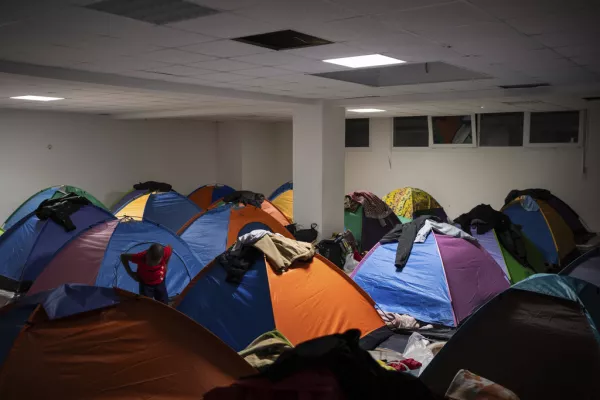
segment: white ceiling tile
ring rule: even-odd
[[[232,82],[244,80],[248,77],[232,73],[209,73],[211,74],[202,75],[200,78],[207,81],[224,82]]]
[[[483,22],[469,25],[459,26],[445,26],[429,25],[413,30],[421,36],[443,44],[454,44],[480,42],[487,41],[518,40],[526,37],[505,23],[499,22]]]
[[[475,7],[465,2],[454,2],[445,4],[411,10],[387,13],[380,16],[381,20],[392,29],[396,29],[422,31],[429,26],[444,27],[448,27],[474,24],[484,22],[493,22],[495,18]]]
[[[273,52],[237,57],[232,59],[243,62],[248,63],[265,66],[274,66],[293,65],[305,61],[309,61],[307,58],[279,51],[280,52]]]
[[[591,0],[572,0],[568,1],[562,0],[475,0],[468,0],[473,4],[491,13],[501,19],[506,19],[517,18],[530,15],[537,16],[549,13],[556,13],[567,12],[575,8],[589,4]]]
[[[304,48],[288,50],[284,52],[309,58],[321,60],[335,58],[347,57],[351,56],[366,55],[365,50],[347,45],[342,43],[333,43],[333,44]]]
[[[215,60],[190,64],[189,65],[199,68],[216,71],[223,72],[229,72],[238,70],[256,68],[256,65],[238,61],[231,59],[219,59]]]
[[[281,24],[291,26],[317,23],[336,20],[353,17],[359,15],[359,13],[332,3],[322,0],[283,1],[281,0],[263,0],[257,4],[238,10],[235,12],[256,20],[267,21],[276,21]]]
[[[456,0],[371,0],[367,1],[363,0],[331,0],[331,2],[358,12],[365,15],[379,14],[397,10],[404,10],[414,8],[424,7],[432,5],[450,2]]]
[[[214,57],[203,54],[195,53],[190,51],[186,51],[179,49],[164,49],[147,53],[140,55],[141,59],[142,58],[170,63],[184,64],[198,62],[213,60]]]
[[[345,70],[348,68],[330,63],[326,63],[320,60],[312,59],[307,59],[302,61],[293,63],[295,64],[284,65],[279,68],[281,68],[296,72],[313,73],[320,73],[338,71]]]
[[[554,48],[553,50],[562,55],[569,58],[576,57],[581,57],[596,56],[600,54],[600,48],[597,44],[589,43],[590,44],[585,44],[570,46],[563,46]]]
[[[164,26],[149,26],[144,29],[140,29],[123,34],[120,37],[126,40],[137,43],[141,42],[163,47],[178,47],[211,41],[214,41],[216,38],[209,36],[191,32],[189,32]]]
[[[182,50],[219,57],[232,57],[249,55],[254,54],[270,52],[271,50],[260,47],[234,41],[230,40],[221,40],[217,41],[182,47]]]
[[[579,31],[577,32],[562,32],[546,33],[532,36],[533,39],[549,47],[558,47],[569,46],[597,44],[597,38],[600,33],[587,31]]]
[[[205,70],[197,68],[187,66],[179,65],[168,66],[155,68],[143,68],[143,70],[152,72],[156,72],[180,76],[194,76],[211,73],[212,71]]]
[[[222,10],[233,10],[245,7],[249,5],[258,3],[261,0],[187,0],[187,1],[211,8]]]
[[[266,21],[255,20],[231,13],[227,12],[198,18],[191,20],[170,24],[169,26],[176,28],[190,31],[225,39],[233,38],[264,33],[271,32],[280,29],[282,25],[272,22],[278,20]]]
[[[372,38],[373,40],[384,37],[392,32],[386,28],[380,20],[374,17],[368,16],[359,16],[351,18],[319,23],[308,23],[300,28],[303,33],[310,34],[328,40],[337,42],[342,41],[346,41],[359,40],[363,38]]]
[[[267,77],[292,74],[292,72],[288,70],[278,68],[268,67],[258,67],[260,68],[247,69],[235,71],[241,75],[257,77]]]
[[[598,27],[598,23],[597,16],[600,11],[600,3],[594,6],[581,8],[569,9],[559,13],[551,14],[538,15],[507,20],[507,23],[522,32],[529,35],[558,32],[579,32],[583,30],[593,30]]]

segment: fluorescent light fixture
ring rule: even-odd
[[[372,108],[359,108],[357,109],[348,109],[347,111],[351,112],[360,113],[373,113],[384,112],[387,110]]]
[[[33,95],[25,95],[21,96],[9,97],[12,99],[24,100],[35,101],[40,101],[44,102],[51,101],[64,100],[64,98],[56,97],[39,96]]]
[[[400,64],[407,62],[405,61],[393,58],[379,54],[372,54],[370,55],[366,55],[333,59],[323,60],[325,62],[344,66],[352,68],[370,67],[387,65]]]

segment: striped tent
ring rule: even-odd
[[[117,218],[129,217],[138,220],[144,219],[151,221],[167,228],[175,232],[179,230],[188,220],[196,214],[202,211],[197,205],[184,196],[174,191],[166,192],[154,192],[150,193],[144,191],[129,199],[130,200],[121,206],[114,212]]]
[[[282,211],[288,220],[293,222],[293,182],[291,181],[284,184],[274,191],[268,199],[270,201],[280,210]]]
[[[283,235],[289,238],[293,238],[289,231],[270,215],[261,209],[251,206],[241,206],[230,204],[225,204],[199,214],[190,219],[178,233],[181,237],[190,247],[193,252],[203,265],[210,263],[213,259],[235,243],[238,237],[257,229],[263,229]]]
[[[118,287],[138,294],[139,286],[127,273],[121,263],[120,255],[124,253],[137,253],[145,250],[153,243],[172,246],[173,251],[169,264],[166,279],[167,290],[170,296],[178,295],[203,266],[183,240],[169,230],[149,221],[138,221],[130,219],[122,219],[103,222],[81,232],[71,240],[54,256],[32,286],[29,293],[36,293],[70,283],[93,285],[104,287]]]
[[[211,205],[220,200],[226,196],[236,191],[235,189],[227,185],[214,184],[212,185],[204,185],[198,188],[188,195],[188,198],[193,202],[199,207],[204,210],[208,209]]]
[[[258,335],[277,329],[294,345],[310,339],[335,333],[341,333],[352,328],[359,329],[364,336],[385,325],[376,311],[372,301],[346,274],[323,257],[316,255],[311,262],[301,263],[283,273],[276,273],[264,257],[260,257],[243,277],[240,284],[226,282],[227,271],[215,261],[201,271],[181,296],[176,308],[208,329],[235,350],[240,351],[249,345]]]

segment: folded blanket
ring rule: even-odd
[[[279,235],[267,234],[253,244],[253,246],[263,252],[267,258],[272,268],[279,273],[283,272],[290,268],[294,262],[301,261],[310,262],[315,254],[315,248],[312,244],[289,239]]]

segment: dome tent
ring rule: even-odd
[[[402,223],[408,222],[421,215],[433,215],[447,221],[447,216],[438,202],[430,195],[423,190],[409,187],[393,190],[382,198],[392,209],[399,218]]]
[[[143,191],[131,199],[114,212],[117,218],[128,217],[138,220],[145,219],[156,223],[176,232],[193,216],[202,211],[199,207],[184,196],[174,191],[164,192],[151,192]]]
[[[227,185],[214,184],[212,185],[204,185],[196,189],[187,196],[194,203],[203,210],[208,209],[211,205],[220,200],[226,196],[236,191],[235,189]]]
[[[462,238],[431,232],[423,243],[414,243],[405,265],[398,269],[395,264],[399,245],[398,241],[378,245],[371,250],[359,264],[351,275],[357,284],[368,293],[383,311],[410,315],[420,321],[451,326],[456,326],[480,306],[497,294],[510,286],[508,279],[501,267],[495,262],[491,255],[478,244]]]
[[[241,351],[263,333],[277,329],[294,345],[307,340],[334,333],[340,333],[352,328],[360,329],[363,336],[385,326],[374,307],[373,301],[342,271],[323,257],[317,254],[310,262],[301,263],[282,273],[276,273],[264,256],[260,256],[238,284],[226,282],[227,272],[218,262],[214,261],[202,270],[179,298],[177,309],[207,328],[236,351]]]
[[[100,208],[107,209],[101,202],[85,190],[73,186],[65,185],[59,185],[47,188],[40,191],[29,198],[10,215],[2,227],[5,231],[7,230],[20,220],[36,210],[40,204],[45,200],[61,198],[71,193],[87,198],[91,203]]]
[[[235,243],[239,237],[256,229],[262,229],[277,233],[289,238],[293,238],[289,231],[262,209],[251,206],[242,206],[234,204],[225,204],[196,215],[186,223],[178,233],[183,240],[188,244],[195,255],[203,265],[210,263],[213,259]]]
[[[111,213],[103,209],[90,204],[82,207],[68,216],[76,229],[70,230],[48,218],[41,221],[33,211],[15,224],[0,237],[0,289],[16,292],[26,291],[34,280],[39,276],[53,256],[66,243],[81,232],[97,224],[115,219]]]
[[[289,181],[281,186],[277,189],[269,196],[268,200],[280,210],[284,213],[288,220],[293,222],[294,218],[293,217],[293,182]]]
[[[39,398],[60,399],[141,398],[200,398],[213,388],[230,384],[237,379],[255,372],[244,360],[207,330],[171,308],[158,302],[117,289],[72,285],[67,285],[33,296],[28,296],[0,310],[0,399],[28,399]]]
[[[121,263],[120,255],[124,253],[136,253],[146,250],[153,242],[171,246],[173,250],[166,278],[166,286],[170,296],[178,295],[203,266],[184,241],[171,231],[149,221],[138,221],[130,219],[120,219],[101,223],[81,232],[64,245],[54,256],[32,286],[29,293],[36,293],[70,283],[94,285],[104,287],[118,287],[135,293],[139,292],[139,285],[127,273]]]

